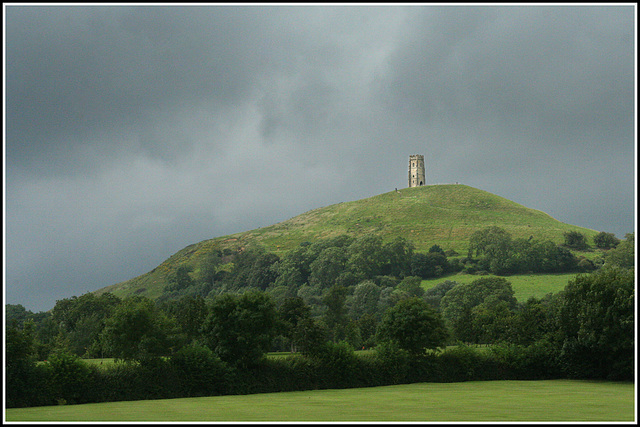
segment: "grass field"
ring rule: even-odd
[[[138,421],[159,422],[203,422],[207,421],[268,422],[356,422],[360,421],[399,422],[489,421],[555,422],[635,422],[634,384],[567,380],[547,381],[498,381],[451,383],[429,383],[353,389],[273,393],[248,395],[120,402],[78,405],[6,409],[5,420],[11,422],[134,422]]]
[[[422,281],[422,286],[425,290],[429,289],[446,280],[453,281],[463,284],[470,283],[475,280],[482,277],[502,277],[511,283],[514,291],[514,295],[519,302],[524,302],[530,297],[540,298],[549,293],[556,293],[564,289],[568,281],[576,277],[577,273],[562,273],[560,274],[529,274],[506,276],[494,276],[492,275],[482,276],[467,274],[455,274],[437,278]]]

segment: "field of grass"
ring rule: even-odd
[[[510,282],[514,291],[514,295],[519,302],[524,302],[530,297],[540,298],[549,293],[556,293],[564,289],[568,281],[576,277],[577,273],[561,273],[559,274],[527,274],[507,276],[494,276],[492,275],[482,276],[467,274],[455,274],[437,278],[425,280],[421,282],[423,289],[427,290],[446,280],[453,281],[462,284],[470,283],[479,278],[484,277],[503,277]]]
[[[173,421],[190,422],[224,421],[231,422],[364,422],[368,421],[391,422],[444,422],[448,421],[509,422],[633,422],[635,418],[634,384],[567,380],[546,381],[498,381],[451,383],[426,383],[354,389],[272,393],[248,395],[101,403],[94,404],[6,409],[5,420],[12,422],[169,422]]]

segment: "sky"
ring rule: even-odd
[[[77,296],[144,274],[187,245],[284,221],[311,209],[365,198],[406,187],[409,155],[424,154],[427,185],[458,182],[501,196],[570,224],[615,234],[619,238],[635,230],[636,142],[635,106],[636,4],[601,5],[343,5],[156,5],[80,6],[4,4],[4,300],[35,312],[52,309],[57,300]]]

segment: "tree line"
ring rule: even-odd
[[[227,367],[248,372],[264,366],[267,351],[284,350],[300,353],[301,357],[331,365],[332,358],[349,359],[353,349],[376,347],[376,354],[387,363],[400,363],[398,358],[417,359],[448,344],[491,344],[494,358],[511,363],[524,357],[542,364],[540,368],[557,375],[584,378],[632,379],[633,375],[633,324],[634,275],[633,262],[634,235],[630,235],[607,251],[600,268],[578,276],[560,293],[518,302],[506,277],[480,277],[468,285],[446,280],[425,292],[420,286],[418,271],[451,271],[453,263],[437,245],[422,257],[414,253],[411,243],[401,238],[384,245],[379,237],[371,235],[356,239],[345,236],[302,245],[281,259],[261,249],[249,249],[234,256],[232,269],[219,269],[223,262],[212,262],[217,268],[175,271],[174,285],[187,277],[195,282],[173,296],[155,302],[139,295],[122,299],[108,293],[99,296],[87,294],[58,301],[50,314],[32,314],[20,306],[7,305],[7,383],[19,389],[30,382],[22,378],[34,369],[36,360],[46,360],[72,377],[77,357],[112,357],[147,367],[167,358],[175,363],[203,365],[224,373]],[[492,246],[511,242],[500,230],[492,229],[473,234],[469,264],[481,265],[497,253]],[[197,280],[208,273],[216,286],[203,295],[180,292],[199,285]]]

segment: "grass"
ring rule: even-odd
[[[562,273],[558,274],[527,274],[507,276],[495,276],[491,275],[483,276],[467,274],[455,274],[432,279],[424,280],[421,283],[423,289],[427,290],[447,280],[456,282],[462,284],[467,284],[482,277],[503,277],[510,282],[514,291],[514,295],[518,301],[524,302],[530,297],[540,298],[549,293],[556,293],[564,289],[568,282],[576,277],[578,273]]]
[[[464,185],[431,185],[420,187],[407,188],[353,201],[349,201],[315,209],[273,225],[207,240],[190,245],[177,252],[153,270],[130,280],[100,289],[96,293],[111,292],[120,297],[137,294],[143,295],[153,299],[161,296],[169,274],[181,264],[188,264],[195,268],[208,253],[215,250],[230,249],[235,250],[255,244],[262,245],[268,250],[282,256],[305,241],[313,242],[323,238],[344,234],[356,237],[368,233],[379,235],[385,242],[399,236],[412,241],[419,252],[426,252],[434,243],[446,250],[452,249],[461,254],[466,253],[470,236],[475,231],[493,225],[501,226],[515,238],[526,238],[533,236],[539,240],[550,240],[556,243],[564,242],[564,231],[578,231],[592,239],[596,231],[563,223],[540,211],[526,207],[491,193]]]
[[[95,404],[6,409],[5,421],[24,422],[46,421],[51,422],[177,422],[233,421],[240,422],[359,422],[373,421],[384,422],[444,422],[449,421],[508,422],[632,422],[635,418],[634,384],[569,380],[545,381],[497,381],[450,383],[425,383],[355,389],[271,393],[248,395],[101,403]]]

